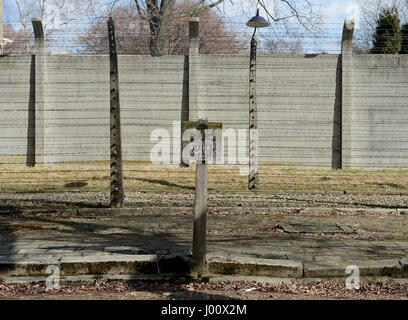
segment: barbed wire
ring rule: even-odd
[[[271,28],[258,30],[259,46],[260,53],[321,53],[340,54],[343,23],[331,22],[323,22],[315,24],[322,29],[318,34],[313,35],[305,31],[303,27],[298,25],[285,26],[275,23]],[[46,36],[47,52],[51,54],[108,54],[107,31],[103,28],[108,17],[100,16],[85,18],[60,19],[58,29],[49,29]],[[249,50],[249,43],[253,29],[245,27],[243,23],[236,21],[232,18],[223,18],[223,28],[230,31],[222,34],[214,34],[206,32],[202,41],[202,46],[210,46],[203,53],[227,42],[219,53],[243,53]],[[117,32],[118,49],[120,54],[149,54],[151,47],[148,26],[137,30],[131,30],[128,25],[124,30],[119,24]],[[14,43],[5,45],[5,53],[15,53],[29,54],[33,53],[34,45],[32,30],[28,30],[29,35],[13,38]],[[188,44],[188,30],[186,28],[170,35],[172,46],[161,46],[161,50],[170,54],[181,54],[180,50],[186,53]],[[98,32],[88,33],[90,26],[96,26],[99,19],[101,27]],[[17,20],[10,20],[9,25],[17,28],[22,23]],[[137,18],[133,23],[135,27],[144,21]],[[210,30],[217,30],[220,26],[209,26]],[[356,29],[356,42],[359,37],[360,30]]]

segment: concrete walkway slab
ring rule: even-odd
[[[347,265],[358,265],[362,276],[399,278],[408,276],[408,233],[408,216],[382,215],[368,216],[350,215],[307,215],[268,213],[240,214],[228,212],[208,215],[208,230],[207,244],[208,254],[208,271],[213,274],[303,279],[337,278],[344,282],[347,277],[346,270]],[[141,215],[110,215],[93,217],[32,215],[26,216],[0,217],[0,278],[6,281],[8,277],[47,277],[47,266],[52,265],[60,266],[60,277],[110,276],[162,276],[168,274],[186,275],[188,271],[188,254],[191,250],[192,240],[192,219],[190,213],[167,214],[156,213]],[[323,232],[289,233],[280,231],[276,226],[285,224],[327,226],[349,226],[356,231],[352,233]]]

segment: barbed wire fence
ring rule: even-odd
[[[30,55],[35,53],[35,43],[31,34],[15,38],[12,47],[6,46],[5,53],[24,55],[26,59],[9,56],[2,68],[8,72],[2,78],[6,94],[2,94],[1,110],[4,115],[1,126],[2,131],[1,182],[2,206],[46,207],[51,205],[59,207],[82,206],[106,207],[109,203],[109,144],[106,138],[109,131],[109,68],[106,60],[80,60],[85,55],[96,56],[109,54],[106,17],[94,17],[92,22],[67,21],[58,29],[46,34],[46,54],[57,59],[47,62],[47,88],[46,109],[48,116],[42,125],[47,139],[46,162],[37,161],[36,167],[26,167],[27,145],[18,141],[33,138],[28,122],[36,117],[32,89],[36,90],[35,70],[27,73],[33,66]],[[192,205],[194,186],[194,168],[180,168],[178,164],[154,166],[147,160],[151,152],[151,132],[158,128],[174,129],[173,122],[193,111],[180,108],[186,98],[185,90],[194,93],[194,88],[188,89],[190,79],[186,79],[184,55],[188,55],[188,19],[173,28],[177,31],[165,47],[171,56],[142,76],[131,78],[143,69],[146,61],[121,60],[123,70],[127,70],[122,84],[125,94],[121,95],[123,136],[125,148],[124,176],[126,201],[129,206],[161,206],[188,207]],[[266,152],[260,168],[261,184],[257,194],[247,192],[247,176],[239,173],[245,164],[229,166],[214,166],[209,169],[210,206],[219,207],[237,206],[260,207],[268,205],[268,201],[256,201],[257,197],[267,196],[280,191],[341,191],[345,188],[359,188],[365,183],[355,179],[355,173],[345,171],[337,174],[337,180],[318,170],[304,171],[291,168],[280,169],[268,161],[270,154],[279,150],[281,157],[295,164],[304,163],[307,156],[298,158],[293,150],[301,146],[282,146],[279,142],[279,133],[287,139],[307,143],[291,126],[304,122],[309,138],[315,138],[315,158],[319,159],[319,153],[330,149],[321,137],[328,135],[327,120],[319,116],[324,107],[324,101],[314,110],[301,111],[301,106],[290,101],[290,94],[300,95],[300,99],[314,99],[325,91],[334,101],[335,95],[331,87],[323,87],[302,97],[302,91],[299,87],[307,81],[317,81],[323,77],[336,84],[336,63],[327,63],[318,75],[312,72],[296,84],[296,70],[297,64],[285,70],[294,73],[289,79],[283,75],[275,76],[274,81],[295,84],[294,90],[288,93],[283,85],[275,87],[288,95],[275,92],[266,84],[258,83],[265,105],[271,102],[271,96],[280,96],[283,103],[263,112],[258,122],[264,133],[264,140],[270,133],[278,140],[274,144],[262,147]],[[342,25],[330,24],[323,34],[313,36],[302,33],[300,29],[277,27],[259,32],[259,53],[264,54],[281,53],[338,55],[341,51]],[[232,112],[222,121],[228,126],[247,128],[248,123],[246,111],[240,104],[248,94],[245,89],[248,67],[238,60],[237,71],[231,75],[224,74],[223,65],[218,71],[208,65],[204,67],[217,75],[215,82],[223,78],[222,85],[230,86],[232,95],[224,97],[208,94],[206,111],[215,117],[223,108]],[[202,55],[217,54],[247,56],[253,30],[247,30],[238,22],[226,21],[224,33],[217,33],[219,26],[213,25],[202,29],[200,47]],[[150,48],[148,27],[137,20],[133,26],[117,27],[118,54],[148,56]],[[374,183],[383,183],[386,191],[402,192],[400,187],[394,188],[395,175],[378,175]],[[300,112],[300,116],[292,121],[284,118],[285,109],[289,106],[292,113]],[[57,64],[58,56],[72,56],[79,59]],[[267,70],[283,66],[282,62],[275,64],[266,62],[261,66]],[[197,74],[194,79],[200,84],[209,79],[208,75]],[[370,135],[370,128],[359,128],[362,135]],[[165,80],[176,75],[178,80]],[[162,153],[163,157],[175,155]],[[71,160],[63,160],[67,154]],[[269,76],[262,73],[261,79]],[[72,28],[72,24],[81,26]]]
[[[266,29],[258,30],[259,46],[260,54],[290,53],[299,54],[317,54],[321,53],[334,54],[340,54],[342,23],[323,23],[317,27],[318,33],[312,34],[299,25],[291,25],[287,26],[278,24]],[[105,28],[107,17],[95,16],[87,19],[61,19],[57,26],[52,26],[46,29],[47,54],[108,54],[108,49]],[[247,54],[252,33],[250,29],[235,18],[223,18],[221,26],[216,21],[206,21],[202,23],[200,50],[202,54],[212,53],[229,54]],[[149,54],[150,44],[150,35],[149,24],[144,20],[136,17],[129,21],[117,21],[117,39],[119,54]],[[12,39],[13,43],[6,44],[4,48],[5,54],[33,54],[34,41],[32,32],[26,34],[21,30],[19,21],[9,21],[5,28],[5,37]],[[188,54],[188,18],[183,18],[173,24],[168,35],[169,43],[166,48],[170,55]],[[367,46],[367,30],[363,28],[355,30],[355,44],[359,47],[361,41]]]

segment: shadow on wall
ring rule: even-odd
[[[331,169],[342,169],[342,57],[340,54],[337,61],[336,76],[335,102],[334,106],[333,121],[332,146],[332,154]]]
[[[181,121],[181,125],[180,132],[183,132],[183,124],[185,121],[189,121],[189,83],[190,85],[189,78],[189,57],[187,54],[184,58],[183,84],[182,95]],[[188,164],[184,163],[181,155],[180,163],[180,167],[188,167]],[[180,150],[183,150],[183,142],[181,138],[180,141]]]
[[[26,165],[31,167],[35,166],[35,131],[36,127],[35,118],[35,108],[36,92],[35,88],[36,84],[36,78],[35,74],[36,70],[35,63],[36,65],[36,59],[35,55],[31,55],[30,76],[30,88],[28,108],[28,118],[27,141]]]

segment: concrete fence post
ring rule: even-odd
[[[110,204],[112,208],[120,208],[124,206],[123,174],[121,139],[120,105],[119,88],[119,83],[118,60],[116,46],[115,32],[113,19],[110,17],[108,21],[109,48],[110,58],[110,192]]]
[[[258,136],[257,117],[257,112],[256,89],[256,66],[257,44],[257,40],[255,32],[251,40],[249,84],[249,141],[248,145],[249,149],[249,165],[248,188],[250,190],[255,190],[258,185]]]
[[[189,20],[189,53],[187,57],[188,66],[187,75],[184,80],[188,81],[187,88],[187,100],[185,104],[183,104],[181,118],[181,148],[180,157],[181,155],[180,163],[182,167],[188,167],[190,164],[183,161],[183,130],[184,122],[190,121],[190,110],[193,105],[193,108],[197,109],[198,102],[198,98],[196,90],[198,90],[193,87],[198,83],[195,82],[197,71],[196,69],[197,67],[199,51],[199,18],[194,17]]]
[[[201,111],[199,105],[199,86],[198,75],[200,71],[199,42],[199,18],[191,18],[189,25],[189,106],[190,112],[193,111],[193,115],[195,121],[207,117],[206,110]]]
[[[342,71],[341,80],[342,78],[341,91],[341,132],[342,130],[341,139],[341,168],[348,168],[352,167],[351,141],[352,137],[352,104],[351,100],[352,78],[352,69],[353,57],[352,45],[354,29],[355,24],[354,20],[345,20],[343,30],[341,51]]]
[[[34,150],[31,154],[33,158],[31,159],[27,159],[27,163],[29,166],[33,166],[37,164],[43,165],[47,165],[46,135],[47,129],[46,101],[47,97],[46,89],[47,76],[46,53],[46,48],[44,28],[41,18],[33,18],[32,21],[33,31],[34,29],[35,45],[34,49],[35,57],[35,102],[34,100],[35,108],[35,120],[32,124],[35,128],[34,133],[36,138],[31,140],[36,145],[32,146],[28,146],[28,148],[34,148]]]

